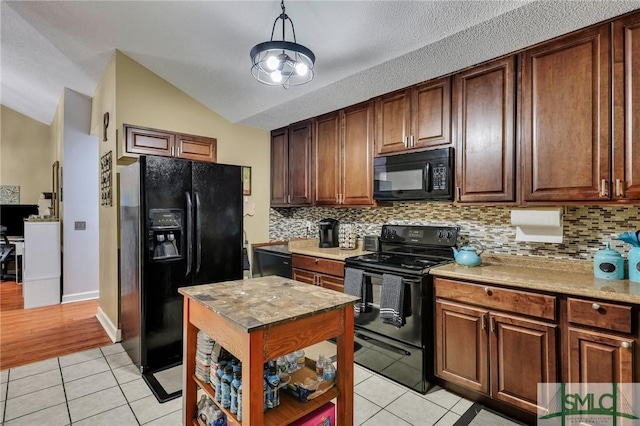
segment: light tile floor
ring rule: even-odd
[[[104,347],[35,363],[0,372],[1,386],[1,400],[0,404],[2,424],[7,426],[45,424],[49,426],[64,425],[173,426],[181,425],[181,397],[160,405],[124,351],[120,343]],[[354,425],[375,426],[385,425],[408,426],[453,425],[473,403],[441,389],[423,396],[356,365],[354,373]]]

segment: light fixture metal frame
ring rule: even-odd
[[[314,76],[313,68],[315,63],[315,56],[311,50],[304,46],[297,43],[294,26],[292,21],[285,11],[284,1],[281,0],[281,6],[282,12],[275,20],[273,24],[271,37],[270,41],[260,43],[253,47],[250,52],[250,57],[252,61],[252,65],[251,72],[255,79],[264,84],[274,86],[281,86],[286,89],[290,87],[305,84],[312,80]],[[274,81],[270,75],[276,69],[270,69],[267,65],[267,61],[271,56],[279,57],[278,69],[282,77],[282,81]],[[282,40],[273,40],[275,30],[278,20],[282,20]],[[293,36],[293,42],[285,40],[285,30],[287,20],[290,24]],[[296,65],[302,63],[308,68],[306,74],[298,74],[295,68]]]

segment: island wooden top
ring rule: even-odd
[[[179,288],[179,293],[198,302],[208,309],[249,332],[253,330],[270,326],[341,307],[354,303],[358,298],[335,291],[285,278],[278,276],[267,276],[258,278],[229,281],[218,283]]]
[[[430,274],[435,276],[466,280],[490,284],[503,285],[520,288],[570,295],[590,297],[607,300],[640,304],[640,284],[626,280],[611,280],[595,278],[593,274],[593,262],[565,260],[537,259],[530,257],[492,255],[483,256],[483,264],[478,267],[467,267],[452,263],[430,269]]]

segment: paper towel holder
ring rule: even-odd
[[[515,241],[537,242],[562,243],[563,239],[563,209],[559,207],[556,208],[520,209],[511,211],[511,224],[516,227],[516,234]]]

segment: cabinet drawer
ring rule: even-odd
[[[321,273],[323,273],[340,277],[344,277],[344,262],[318,257],[314,257],[294,254],[292,257],[292,266],[295,268],[305,269]]]
[[[556,297],[523,291],[506,289],[489,285],[474,284],[439,278],[435,278],[435,297],[443,298],[480,306],[490,309],[513,312],[554,321],[556,320]]]
[[[631,333],[632,329],[632,307],[629,306],[593,301],[572,298],[568,298],[568,321],[571,323],[602,328],[609,330],[627,333]]]

